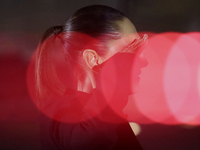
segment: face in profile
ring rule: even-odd
[[[122,21],[124,22],[119,22],[120,27],[121,25],[122,33],[122,38],[118,39],[120,40],[115,40],[109,43],[109,51],[106,58],[107,59],[111,58],[114,55],[118,53],[130,54],[134,56],[132,58],[133,60],[129,63],[131,63],[130,74],[131,77],[129,83],[130,81],[131,87],[131,93],[133,93],[137,92],[139,84],[141,71],[142,68],[147,66],[149,64],[148,63],[144,56],[143,52],[148,39],[148,37],[146,34],[141,37],[140,38],[132,22],[127,18],[126,18]],[[121,61],[126,61],[124,60],[118,60]]]
[[[142,36],[144,37],[139,37],[134,25],[133,24],[128,18],[124,18],[123,21],[118,21],[116,22],[120,28],[120,33],[121,38],[107,42],[107,54],[103,56],[99,56],[96,51],[89,49],[88,49],[83,52],[83,57],[89,69],[97,72],[99,71],[94,69],[99,67],[99,65],[104,64],[109,61],[110,61],[111,58],[116,57],[116,54],[127,54],[126,56],[118,57],[116,58],[119,60],[115,60],[114,64],[115,64],[109,71],[108,69],[109,74],[113,76],[113,80],[114,79],[123,80],[123,87],[132,93],[135,93],[137,88],[139,84],[140,77],[139,76],[141,73],[141,69],[147,65],[147,62],[143,55],[143,49],[148,37],[147,35]],[[96,81],[90,79],[92,86],[93,90],[96,86]],[[119,72],[119,66],[121,66],[121,70]],[[93,75],[87,75],[90,77]],[[129,59],[131,61],[128,61],[128,57]],[[127,89],[127,87],[131,87],[129,88]],[[112,69],[115,68],[114,70]],[[118,82],[117,80],[115,81]]]

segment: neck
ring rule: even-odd
[[[89,72],[91,73],[88,73],[86,77],[85,77],[83,81],[79,80],[78,79],[77,86],[77,90],[83,92],[87,93],[91,93],[91,92],[96,86],[96,82],[93,72]]]

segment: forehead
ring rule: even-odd
[[[138,38],[139,36],[136,29],[134,25],[128,18],[124,18],[123,21],[119,22],[118,23],[121,29],[122,34],[121,36],[121,40],[127,44],[131,43],[133,40]]]
[[[113,44],[114,44],[118,46],[119,47],[127,46],[128,45],[134,40],[138,38],[139,36],[136,29],[134,25],[128,18],[124,18],[123,21],[120,21],[116,23],[120,26],[121,30],[121,38],[119,40],[113,41],[112,45]]]
[[[108,53],[106,57],[106,59],[107,59],[117,53],[121,51],[128,45],[133,42],[133,40],[138,38],[139,36],[134,25],[133,24],[128,18],[124,18],[123,21],[119,21],[116,23],[120,26],[121,30],[121,38],[116,40],[109,41],[108,46]]]
[[[118,22],[118,23],[120,26],[123,34],[126,35],[133,34],[137,34],[137,31],[135,27],[131,21],[127,18],[124,18],[123,21]]]

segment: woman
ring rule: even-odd
[[[56,26],[49,29],[45,32],[40,45],[37,50],[36,59],[36,76],[37,94],[40,100],[39,104],[44,115],[41,119],[41,131],[42,143],[45,149],[88,149],[142,149],[130,127],[122,110],[127,103],[129,95],[135,92],[139,81],[139,75],[141,72],[141,68],[147,65],[146,61],[142,56],[143,46],[147,40],[147,35],[139,37],[135,28],[129,19],[117,10],[106,6],[95,5],[82,8],[77,11],[72,15],[64,26]],[[55,62],[56,58],[61,59],[64,55],[65,61],[60,74],[58,70],[60,66]],[[68,72],[65,78],[67,83],[62,82],[60,77],[64,71]],[[60,49],[62,52],[60,56]]]

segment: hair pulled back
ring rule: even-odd
[[[44,33],[40,44],[37,49],[36,58],[36,90],[37,94],[41,99],[50,94],[61,96],[64,94],[66,87],[60,80],[56,72],[55,63],[54,59],[56,51],[58,51],[56,44],[59,39],[62,46],[62,51],[65,58],[66,63],[75,76],[75,77],[79,79],[84,78],[84,74],[82,54],[85,48],[90,48],[96,51],[98,55],[103,56],[107,53],[106,45],[110,40],[119,39],[121,35],[120,28],[116,21],[121,21],[124,19],[124,15],[119,11],[113,8],[107,6],[97,5],[92,5],[80,9],[73,14],[68,20],[65,25],[61,26],[55,26],[50,28]]]

